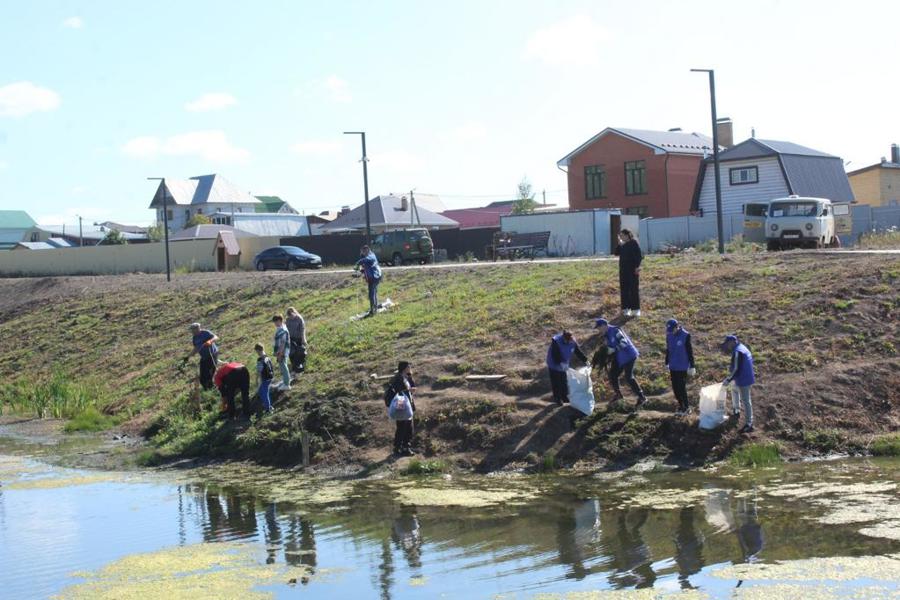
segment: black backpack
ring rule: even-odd
[[[274,368],[271,361],[268,357],[261,359],[263,362],[261,373],[261,379],[266,380],[270,380],[274,379]]]

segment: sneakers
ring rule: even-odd
[[[631,317],[633,313],[632,310],[633,309],[623,309],[623,315],[627,317]]]
[[[636,317],[640,317],[641,315],[641,310],[639,309],[635,309],[631,314],[631,316]]]
[[[644,405],[647,401],[647,400],[646,396],[642,395],[638,398],[636,405],[638,407],[640,407]]]
[[[744,425],[739,431],[739,433],[744,434],[751,433],[754,431],[754,427],[751,425]]]

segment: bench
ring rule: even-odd
[[[495,238],[495,242],[492,248],[493,260],[505,257],[512,261],[518,258],[528,258],[533,260],[537,254],[542,253],[546,255],[551,232],[545,231],[531,233],[499,232]]]

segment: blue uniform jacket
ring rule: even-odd
[[[732,353],[731,366],[731,373],[729,377],[737,387],[746,387],[755,384],[755,375],[752,355],[748,347],[742,343],[738,343]]]
[[[667,334],[666,362],[670,371],[686,371],[690,368],[694,368],[694,360],[690,333],[683,329]]]
[[[614,349],[617,365],[621,367],[630,362],[638,358],[640,354],[637,348],[624,331],[618,327],[610,325],[605,335],[608,348]]]
[[[564,372],[568,369],[571,358],[573,354],[577,355],[581,360],[587,362],[586,357],[580,349],[574,339],[568,343],[564,341],[562,333],[552,336],[551,343],[547,353],[546,361],[547,367],[553,370]]]

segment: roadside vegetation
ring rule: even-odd
[[[732,427],[709,435],[698,432],[695,419],[676,419],[664,362],[664,322],[674,315],[693,333],[698,375],[689,390],[695,399],[700,385],[722,380],[729,360],[716,350],[723,334],[735,332],[751,345],[761,378],[753,396],[758,425],[751,442],[779,442],[782,456],[865,450],[871,438],[898,428],[900,357],[897,353],[900,261],[890,256],[832,258],[787,253],[719,256],[700,254],[647,259],[642,273],[643,317],[625,326],[642,351],[637,374],[650,399],[646,412],[632,412],[633,398],[610,404],[610,388],[604,378],[595,376],[596,412],[588,418],[550,404],[544,362],[548,337],[562,328],[571,328],[589,356],[596,345],[591,319],[618,313],[617,264],[613,261],[473,266],[417,271],[388,269],[379,293],[397,306],[373,319],[349,321],[367,306],[364,285],[344,274],[177,274],[170,285],[158,276],[139,276],[5,280],[6,293],[0,301],[0,339],[15,341],[0,347],[0,410],[24,415],[73,419],[72,429],[100,428],[114,424],[149,438],[153,450],[140,459],[147,465],[181,457],[245,458],[272,464],[298,464],[303,431],[308,434],[314,464],[377,464],[389,453],[393,430],[383,411],[382,387],[400,359],[411,359],[417,383],[417,446],[424,464],[437,459],[457,467],[485,470],[522,467],[541,471],[581,464],[629,463],[646,457],[699,463],[724,458],[742,443]],[[294,305],[307,320],[311,347],[307,368],[289,393],[275,395],[275,414],[232,422],[220,418],[218,393],[195,389],[196,358],[182,369],[179,361],[190,349],[189,322],[199,321],[221,337],[221,359],[255,365],[254,343],[271,346],[271,315]],[[466,381],[469,374],[505,374],[498,382]]]
[[[858,247],[862,249],[900,249],[900,229],[894,227],[889,230],[881,232],[875,232],[863,234],[859,240]]]

